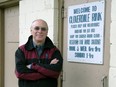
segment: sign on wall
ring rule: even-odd
[[[68,46],[67,51],[68,49],[67,55],[68,61],[78,62],[89,63],[99,64],[103,64],[103,52],[104,34],[104,7],[105,3],[104,0],[103,0],[95,2],[89,3],[88,3],[80,5],[76,5],[68,7]]]

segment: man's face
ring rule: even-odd
[[[44,42],[46,37],[48,33],[48,28],[47,24],[43,21],[42,20],[38,20],[38,21],[33,22],[31,28],[31,33],[33,36],[33,40],[37,43],[43,43]]]

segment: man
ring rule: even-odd
[[[62,69],[63,60],[60,52],[56,46],[53,43],[47,35],[48,33],[48,27],[47,23],[43,20],[42,19],[38,19],[34,21],[33,20],[31,27],[31,35],[30,35],[26,44],[20,46],[16,51],[15,56],[16,64],[16,68],[15,73],[18,79],[19,79],[18,84],[19,82],[19,87],[57,87],[57,80]]]

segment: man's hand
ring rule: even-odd
[[[54,59],[49,63],[52,64],[56,64],[59,60],[56,58]]]

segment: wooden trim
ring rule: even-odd
[[[62,5],[64,5],[63,1],[65,0],[58,0],[58,11],[59,9],[58,13],[59,17],[58,24],[58,32],[61,32],[59,33],[58,34],[58,43],[59,43],[58,47],[63,55],[63,22],[64,18],[62,16],[64,15],[64,11],[63,10],[64,6]]]
[[[0,9],[0,87],[4,87],[4,28],[3,24],[4,26],[3,22],[4,24],[4,18],[3,20],[4,16],[3,12],[4,14],[3,9]]]
[[[62,55],[63,55],[63,25],[64,17],[63,19],[64,11],[63,12],[64,4],[64,0],[58,0],[58,20],[59,18],[58,23],[58,33],[59,31],[58,36],[58,41],[59,45],[58,43],[58,48],[59,48]],[[62,85],[63,81],[63,71],[62,71],[59,77],[58,82],[58,87],[63,87],[63,83]]]
[[[0,4],[0,8],[6,8],[18,5],[20,0],[7,0],[5,1],[1,1]]]

